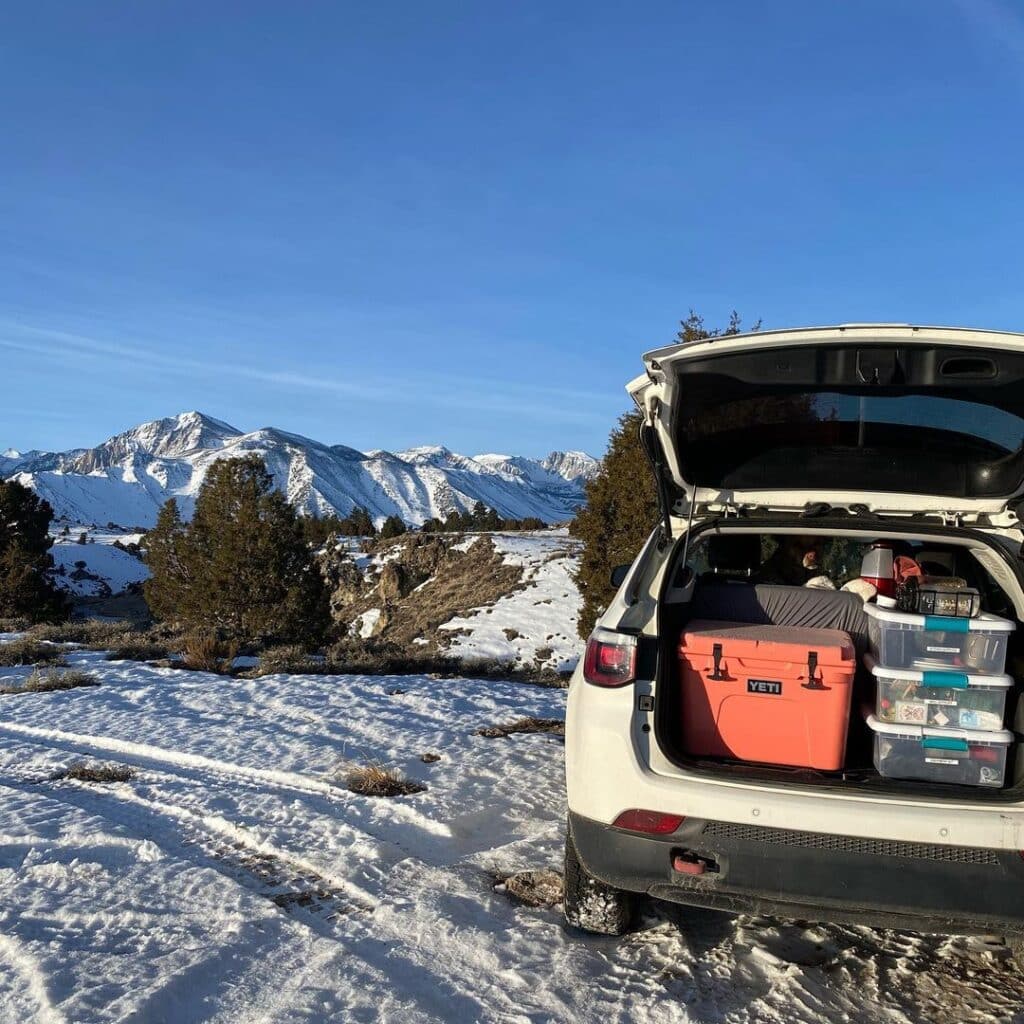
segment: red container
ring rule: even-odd
[[[856,661],[853,643],[845,631],[707,621],[693,621],[682,633],[679,649],[684,747],[690,754],[728,757],[746,761],[834,770],[843,766]]]

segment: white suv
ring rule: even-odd
[[[870,677],[859,671],[844,769],[828,772],[690,756],[683,745],[677,645],[686,621],[698,618],[843,628],[862,652],[867,642],[863,603],[856,594],[822,589],[795,601],[757,583],[763,539],[794,534],[857,550],[883,538],[902,543],[979,588],[985,609],[1017,622],[1006,671],[1017,676],[1024,617],[1024,511],[1024,335],[943,328],[860,324],[723,337],[659,349],[644,356],[646,372],[627,386],[643,417],[641,437],[655,473],[663,518],[631,566],[619,572],[619,590],[596,627],[569,689],[566,735],[568,814],[564,908],[570,925],[614,935],[630,927],[636,893],[696,906],[819,920],[842,920],[944,933],[1002,934],[1015,949],[1024,931],[1024,758],[1012,749],[1004,788],[950,786],[883,778],[874,768],[870,735],[857,701],[870,701]],[[1017,681],[1007,703],[1007,728],[1024,733]]]

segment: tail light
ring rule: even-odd
[[[636,677],[637,647],[636,637],[605,630],[598,630],[593,633],[588,641],[584,661],[584,679],[591,684],[604,687],[619,687],[633,682]]]
[[[685,820],[684,816],[664,813],[650,810],[634,808],[624,811],[617,816],[613,823],[613,827],[629,831],[652,835],[665,835],[675,832]]]

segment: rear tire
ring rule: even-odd
[[[567,924],[593,934],[616,936],[624,934],[629,930],[634,920],[636,908],[636,894],[611,887],[587,874],[579,859],[571,833],[567,830],[565,853],[564,884],[564,911]]]

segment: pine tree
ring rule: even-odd
[[[188,560],[185,549],[187,534],[175,499],[170,497],[161,508],[155,527],[146,534],[143,546],[146,552],[145,560],[152,574],[143,587],[146,602],[154,616],[159,619],[173,619],[178,609],[183,606],[190,579],[188,572]]]
[[[353,536],[366,537],[371,537],[376,535],[376,529],[372,519],[367,509],[361,506],[356,506],[348,517],[348,521],[351,525]]]
[[[616,592],[610,581],[611,570],[617,565],[632,562],[660,517],[653,478],[639,439],[641,416],[638,411],[624,413],[609,438],[608,449],[597,474],[586,486],[586,503],[579,511],[570,528],[570,533],[584,542],[576,577],[583,599],[578,625],[580,635],[586,638]],[[692,310],[680,324],[677,341],[686,342],[740,333],[741,319],[734,310],[725,329],[708,329],[702,317]],[[759,320],[752,329],[756,331],[760,326]]]
[[[324,515],[299,517],[304,536],[308,544],[315,548],[321,547],[333,536],[347,536],[347,523],[334,513]]]
[[[383,539],[391,539],[402,535],[407,532],[407,528],[403,520],[395,514],[387,517],[380,531],[380,537]]]
[[[172,502],[164,506],[159,523],[147,538],[148,560],[153,577],[146,589],[147,599],[153,595],[152,611],[160,617],[174,619],[191,626],[218,630],[236,639],[265,638],[311,642],[321,637],[329,622],[327,591],[297,514],[281,492],[273,488],[273,479],[257,456],[217,461],[209,470],[198,495],[193,520],[184,527]]]
[[[473,522],[471,513],[462,511],[455,509],[444,519],[443,532],[465,532],[473,529]]]
[[[466,528],[478,531],[488,531],[499,530],[504,526],[504,522],[495,510],[485,505],[482,501],[477,500],[469,514]]]
[[[0,481],[0,617],[26,617],[35,621],[55,621],[66,617],[68,610],[67,598],[53,586],[51,576],[55,568],[50,552],[52,541],[48,533],[53,514],[52,507],[27,487],[14,481]]]

